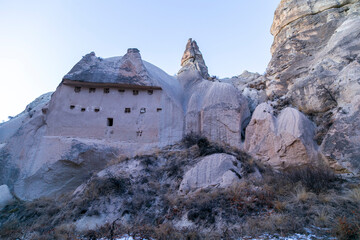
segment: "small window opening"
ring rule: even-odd
[[[139,91],[137,90],[133,90],[133,95],[138,95],[139,93]]]
[[[157,112],[163,111],[162,110],[162,108],[157,108]]]
[[[81,112],[85,112],[86,109],[85,108],[81,108]]]
[[[76,107],[74,105],[70,105],[70,109],[74,109]]]
[[[131,109],[129,108],[125,108],[125,113],[130,113],[131,111]]]
[[[110,89],[108,88],[104,88],[104,93],[109,93],[110,91]]]
[[[74,90],[77,94],[78,93],[81,91],[81,87],[75,87]]]
[[[113,126],[113,118],[107,118],[107,126]]]
[[[148,90],[148,94],[151,95],[153,94],[153,90]]]
[[[94,111],[95,112],[99,112],[101,110],[99,108],[95,108]]]
[[[118,92],[122,93],[126,91],[123,89],[118,89]]]
[[[94,93],[96,90],[96,88],[89,88],[89,93]]]
[[[141,108],[140,111],[140,113],[145,113],[146,112],[146,108]]]
[[[137,131],[136,134],[137,132],[137,136],[142,136],[142,131]]]

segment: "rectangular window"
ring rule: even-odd
[[[78,93],[81,91],[81,87],[75,87],[74,90],[77,94]]]
[[[153,90],[149,90],[147,91],[149,95],[152,95],[153,94]]]
[[[163,111],[162,110],[162,108],[157,108],[157,112]]]
[[[75,108],[75,106],[74,105],[70,105],[70,108],[71,110]]]
[[[95,112],[99,112],[101,110],[99,108],[95,108],[94,111]]]
[[[81,112],[85,112],[86,109],[85,108],[81,108]]]
[[[125,113],[130,113],[131,111],[131,109],[129,108],[125,108]]]
[[[89,93],[94,93],[96,90],[96,88],[89,88]]]
[[[107,118],[107,126],[111,126],[109,127],[113,126],[113,118]]]
[[[104,88],[104,93],[109,93],[110,91],[110,89],[108,88]]]
[[[139,93],[139,91],[137,90],[133,90],[133,95],[138,95]]]
[[[146,108],[141,108],[140,111],[140,113],[145,113],[146,112]]]
[[[118,92],[122,93],[126,91],[123,89],[118,89]]]

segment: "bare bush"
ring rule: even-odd
[[[308,190],[317,193],[323,192],[335,187],[335,183],[338,179],[338,178],[331,169],[325,166],[313,166],[308,165],[289,169],[283,174],[290,182],[295,184],[299,182]]]

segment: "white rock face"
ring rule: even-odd
[[[1,185],[0,188],[0,210],[8,204],[13,200],[13,197],[9,190],[8,186],[6,185]]]
[[[231,155],[220,153],[222,154],[215,154],[205,157],[185,174],[183,179],[180,185],[179,192],[182,194],[187,194],[188,192],[209,187],[221,187],[223,188],[229,186],[235,182],[240,181],[240,177],[242,173],[241,163],[233,156]]]
[[[315,132],[315,125],[300,112],[293,108],[288,107],[281,111],[280,115],[276,118],[274,115],[274,109],[267,103],[261,103],[256,109],[246,130],[245,149],[255,157],[277,168],[284,168],[302,165],[314,162],[317,160],[317,146],[313,139]]]
[[[52,92],[51,92],[44,94],[37,98],[32,102],[28,105],[24,111],[13,118],[11,120],[4,123],[0,124],[0,143],[1,143],[5,142],[17,132],[21,126],[27,123],[33,116],[38,114],[42,112],[42,108],[46,108],[46,106],[50,100],[51,98]]]
[[[179,72],[178,79],[183,88],[183,103],[185,115],[185,133],[187,134],[192,132],[203,135],[211,140],[225,143],[238,148],[242,148],[242,136],[244,136],[244,130],[250,118],[250,113],[247,100],[232,84],[228,83],[214,82],[204,78],[202,72],[195,66],[198,60],[195,58],[185,64]],[[186,58],[187,51],[186,50],[183,59]],[[199,62],[204,62],[201,56]],[[200,52],[196,44],[197,52]]]
[[[306,114],[311,114],[313,120],[317,126],[316,141],[321,146],[320,150],[324,159],[338,171],[341,167],[346,172],[359,172],[359,145],[357,129],[358,113],[357,105],[359,101],[360,87],[360,37],[360,0],[282,0],[276,10],[271,32],[275,36],[271,51],[273,55],[267,69],[267,86],[266,91],[270,98],[285,96],[290,104]]]
[[[265,89],[266,80],[265,76],[261,75],[257,73],[253,73],[246,71],[244,71],[241,75],[226,79],[220,79],[221,82],[225,82],[230,83],[233,85],[246,97],[249,104],[249,108],[251,112],[254,112],[255,108],[261,103],[265,102],[267,99],[267,97]]]

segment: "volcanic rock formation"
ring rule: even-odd
[[[273,55],[267,70],[267,94],[273,99],[284,98],[295,107],[312,118],[318,126],[316,137],[317,143],[321,145],[321,151],[324,159],[339,169],[355,172],[359,171],[358,162],[360,158],[360,143],[356,131],[358,123],[360,92],[360,4],[358,0],[290,1],[282,0],[276,11],[271,31],[274,36],[274,41],[271,51]],[[352,134],[347,129],[355,129]]]
[[[230,79],[210,79],[206,64],[196,42],[189,38],[181,63],[181,68],[176,77],[170,76],[158,68],[142,60],[138,49],[129,49],[125,56],[102,59],[91,53],[83,57],[65,76],[55,92],[43,95],[27,106],[25,111],[6,123],[0,124],[0,184],[6,184],[12,192],[24,200],[58,194],[75,189],[95,172],[101,171],[108,162],[123,156],[130,157],[140,154],[151,153],[157,149],[176,143],[189,133],[201,135],[214,142],[222,142],[235,148],[245,150],[254,157],[277,168],[284,168],[325,162],[338,171],[356,174],[360,171],[360,0],[336,0],[309,1],[282,0],[276,12],[271,32],[274,36],[274,43],[271,49],[272,57],[265,75],[246,72]],[[219,163],[203,160],[193,171],[202,173],[202,180],[221,185],[242,171],[232,166],[229,161],[218,155]],[[202,187],[202,183],[190,180],[182,185],[186,191]],[[206,168],[216,166],[220,164],[224,171],[208,177]]]
[[[194,41],[190,38],[187,43],[181,62],[182,69],[180,70],[178,74],[179,74],[186,69],[192,69],[197,70],[204,79],[210,79],[210,75],[208,73],[208,69],[203,58],[202,53],[201,53],[197,44],[196,41]]]

